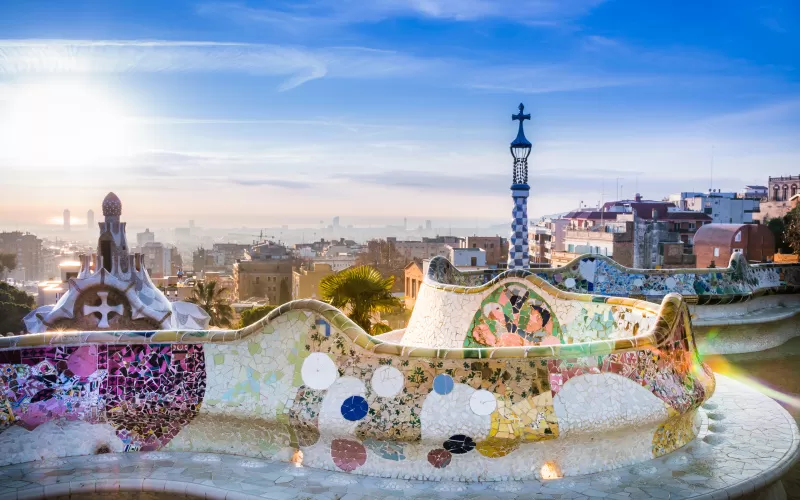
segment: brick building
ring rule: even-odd
[[[713,261],[715,267],[726,267],[731,256],[735,253],[742,253],[749,262],[764,262],[771,261],[775,253],[775,239],[773,234],[765,225],[743,224],[710,224],[704,226],[697,231],[694,238],[694,251],[697,258],[697,267],[704,268],[710,267]]]
[[[508,240],[500,236],[478,236],[475,235],[466,237],[466,248],[481,248],[485,250],[486,254],[486,266],[492,266],[505,265],[508,258]]]

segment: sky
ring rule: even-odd
[[[0,2],[0,228],[56,222],[68,207],[76,224],[112,190],[123,200],[123,219],[137,225],[195,222],[199,226],[231,227],[306,223],[341,216],[342,224],[423,219],[495,221],[510,219],[512,160],[507,147],[517,130],[510,117],[521,101],[531,116],[525,131],[534,148],[529,159],[531,218],[639,193],[654,200],[679,191],[739,190],[746,184],[766,184],[768,175],[800,174],[800,4],[792,0],[773,1],[473,0],[149,1],[37,1]]]

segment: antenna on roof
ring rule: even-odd
[[[713,191],[713,178],[714,156],[714,145],[712,144],[711,148],[710,169],[710,191],[714,192]]]

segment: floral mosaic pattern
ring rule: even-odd
[[[487,346],[553,345],[562,343],[557,318],[543,298],[530,288],[520,283],[514,283],[498,288],[484,299],[479,310],[475,315],[464,343],[464,347]]]

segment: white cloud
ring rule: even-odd
[[[512,67],[489,65],[476,62],[419,57],[401,52],[360,47],[337,47],[311,48],[295,46],[216,42],[139,40],[0,40],[0,75],[55,73],[113,73],[236,72],[284,78],[278,90],[289,90],[312,80],[323,78],[361,79],[384,78],[413,78],[438,86],[463,86],[483,90],[520,93],[548,93],[640,84],[650,82],[651,78],[622,74],[616,75],[575,64],[535,65]],[[460,78],[444,78],[457,73]]]
[[[653,81],[654,77],[610,73],[584,68],[579,69],[570,65],[528,65],[521,67],[497,67],[474,73],[470,78],[466,79],[465,85],[471,88],[489,91],[518,93],[523,94],[538,94],[646,84]]]
[[[433,66],[435,61],[418,59],[398,52],[373,50],[359,47],[339,47],[320,49],[275,45],[214,42],[139,40],[121,41],[113,40],[0,40],[0,74],[10,75],[36,73],[85,73],[238,72],[285,77],[279,88],[283,90],[291,89],[309,81],[327,76],[343,78],[403,77]]]
[[[698,125],[711,127],[744,126],[750,126],[780,122],[786,119],[791,119],[796,120],[800,111],[800,98],[795,98],[735,112],[716,115],[701,121]]]
[[[500,18],[514,22],[530,24],[552,25],[581,16],[605,0],[373,0],[366,2],[351,2],[339,0],[317,0],[313,2],[272,5],[268,8],[256,8],[240,2],[208,2],[200,4],[197,9],[198,14],[216,18],[224,17],[237,22],[250,22],[270,24],[287,32],[301,32],[348,24],[375,22],[394,17],[416,17],[466,21],[488,18]]]

